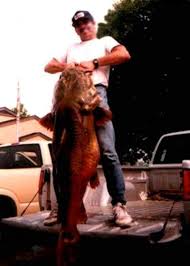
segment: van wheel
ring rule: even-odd
[[[3,218],[12,217],[17,215],[17,211],[16,206],[13,200],[5,196],[1,196],[0,199],[0,219]]]

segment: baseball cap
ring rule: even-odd
[[[75,28],[78,24],[79,26],[79,21],[85,21],[83,22],[88,21],[94,21],[94,19],[92,15],[87,11],[77,11],[72,18],[72,24]]]

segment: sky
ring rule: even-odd
[[[53,0],[0,0],[0,107],[7,107],[11,109],[16,106],[17,90],[17,85],[19,81],[20,93],[20,100],[24,105],[30,115],[37,115],[40,117],[50,111],[52,102],[54,84],[58,78],[59,74],[49,74],[44,72],[44,67],[52,57],[60,57],[68,45],[79,40],[71,24],[71,19],[74,13],[78,10],[88,10],[94,17],[97,23],[104,21],[104,17],[112,6],[115,0]]]

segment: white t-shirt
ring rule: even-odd
[[[59,61],[63,62],[70,63],[74,62],[79,63],[83,61],[92,61],[93,59],[102,57],[110,53],[113,48],[121,44],[115,40],[115,39],[109,36],[105,36],[105,37],[98,39],[98,38],[87,41],[83,41],[79,43],[74,44],[69,47],[66,53]],[[92,75],[92,79],[94,84],[95,85],[100,83],[106,86],[108,85],[110,66],[101,66],[94,70]]]

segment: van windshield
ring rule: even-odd
[[[190,134],[183,134],[179,135],[176,135],[164,137],[160,143],[155,155],[153,162],[155,164],[178,164],[182,163],[183,160],[190,160]]]

